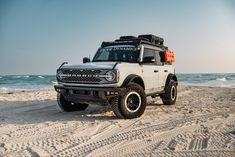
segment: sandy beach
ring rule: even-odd
[[[0,156],[17,156],[21,157],[36,156],[98,156],[102,157],[107,156],[192,156],[230,157],[235,156],[235,88],[203,87],[195,87],[179,86],[178,100],[174,106],[164,106],[159,98],[148,100],[148,105],[143,116],[136,119],[127,120],[117,119],[109,107],[91,106],[86,111],[69,113],[62,113],[57,111],[56,106],[56,92],[52,90],[0,94]]]

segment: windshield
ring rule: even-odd
[[[100,62],[117,61],[124,62],[137,63],[139,58],[140,52],[139,48],[132,46],[125,46],[119,47],[121,46],[117,46],[115,47],[109,47],[101,48],[99,49],[94,57],[93,62]]]

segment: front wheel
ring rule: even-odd
[[[74,103],[66,100],[64,96],[62,94],[58,93],[57,96],[57,101],[58,105],[57,107],[59,111],[66,112],[81,111],[85,110],[89,105],[88,104]]]
[[[116,116],[120,118],[126,118],[128,119],[140,117],[144,112],[146,107],[146,96],[143,88],[139,85],[135,83],[130,83],[127,88],[125,92],[122,96],[114,98],[111,103],[112,108]]]
[[[177,97],[177,86],[176,81],[172,80],[171,80],[165,90],[165,93],[161,95],[161,99],[162,99],[164,105],[171,105],[175,104]]]

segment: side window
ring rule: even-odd
[[[156,57],[156,61],[157,65],[163,65],[162,53],[159,51],[155,50]]]
[[[154,50],[146,48],[144,48],[143,59],[143,63],[147,63],[154,64],[156,60],[155,58],[155,54]]]
[[[164,63],[165,61],[165,56],[163,51],[160,52],[161,62]]]

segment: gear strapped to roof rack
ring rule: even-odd
[[[157,45],[163,45],[164,39],[160,37],[154,35],[148,34],[146,35],[139,35],[138,38],[141,39],[146,39],[150,42]]]
[[[164,39],[160,37],[154,35],[148,34],[144,35],[139,35],[138,37],[132,36],[122,36],[118,39],[114,40],[116,41],[108,42],[103,42],[101,46],[102,47],[118,45],[126,45],[126,44],[130,45],[134,45],[138,46],[140,44],[145,44],[154,46],[159,47],[165,50],[169,49],[167,47],[163,45],[164,41]]]

